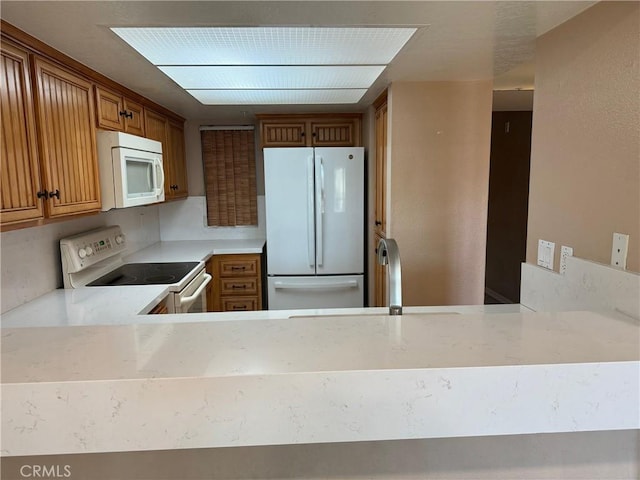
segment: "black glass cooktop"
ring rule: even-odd
[[[194,268],[198,265],[198,262],[174,262],[170,263],[135,263],[125,264],[92,282],[86,286],[105,286],[138,285],[171,284],[178,282]]]

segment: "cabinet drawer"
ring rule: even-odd
[[[253,258],[251,259],[230,259],[220,260],[220,277],[252,276],[257,276],[258,272],[258,258]]]
[[[221,297],[222,311],[253,311],[258,310],[259,302],[257,296],[247,296],[245,297],[236,296],[232,297]]]
[[[220,294],[224,296],[229,295],[257,295],[258,291],[258,283],[256,278],[223,278],[220,283],[221,287]]]

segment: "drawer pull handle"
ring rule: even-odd
[[[246,289],[247,287],[247,285],[232,285],[231,289]]]
[[[247,310],[247,306],[245,305],[237,306],[239,305],[235,305],[231,308],[233,308],[233,310]]]
[[[233,271],[244,271],[246,270],[246,266],[232,266],[231,269]]]

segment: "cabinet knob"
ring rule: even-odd
[[[49,192],[49,198],[57,197],[58,201],[60,198],[60,192],[57,188],[55,191],[56,192]]]
[[[124,116],[126,118],[132,118],[133,116],[133,112],[121,111],[119,113],[120,116]]]
[[[39,198],[48,198],[49,193],[47,190],[43,190],[36,193],[38,199]]]
[[[375,223],[376,226],[381,226],[382,224],[382,222],[376,220]]]

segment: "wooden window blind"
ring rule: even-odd
[[[249,226],[258,224],[257,209],[256,174],[254,138],[254,131],[247,129],[207,129],[203,127],[201,131],[202,152],[204,168],[208,226]]]

